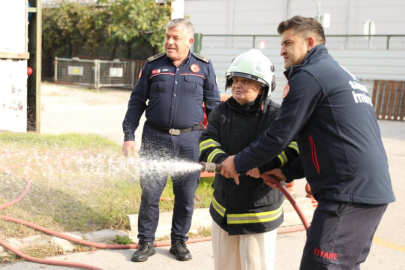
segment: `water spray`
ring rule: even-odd
[[[38,225],[25,221],[0,215],[0,219],[22,224],[44,232],[51,235],[74,242],[99,248],[118,249],[133,249],[138,248],[138,244],[122,245],[111,245],[91,242],[66,235],[62,233],[52,231]],[[34,258],[22,253],[6,242],[0,239],[0,245],[21,257],[36,263],[74,267],[95,270],[101,270],[101,268],[80,263],[68,262]],[[280,191],[284,194],[296,210],[304,225],[305,229],[308,229],[309,225],[294,199],[289,193],[286,188],[281,185],[277,180],[268,175],[262,174],[261,177],[275,184]],[[200,164],[196,163],[191,164],[187,163],[187,169],[191,171],[195,170],[195,169],[208,172],[219,172],[222,168],[222,164],[201,162]],[[31,185],[31,180],[21,176],[16,176],[23,179],[27,182],[27,186],[24,192],[16,199],[6,204],[0,205],[0,210],[6,208],[19,201],[29,192]],[[186,242],[191,243],[206,241],[210,241],[211,237],[206,237],[199,239],[192,239]],[[166,242],[154,243],[154,247],[166,246],[170,246],[172,242],[168,241]],[[183,170],[177,167],[172,171],[184,171],[184,167],[185,163],[181,163],[179,167],[183,167]],[[153,167],[154,163],[152,164],[148,164],[147,168],[151,166],[156,170],[163,165]],[[291,229],[284,232],[291,232],[301,230],[301,229]],[[5,173],[11,173],[5,170]],[[170,163],[173,167],[173,162]]]

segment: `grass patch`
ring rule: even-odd
[[[118,244],[126,245],[131,244],[132,240],[128,236],[124,236],[122,237],[118,235],[116,235],[116,238],[112,241]]]
[[[22,248],[21,252],[29,256],[43,259],[48,257],[61,255],[65,255],[67,252],[60,247],[44,246],[34,246],[36,247]],[[25,260],[23,259],[13,253],[9,253],[5,256],[0,256],[0,264],[6,264],[13,263]],[[73,251],[68,253],[75,252],[89,252],[96,251],[97,248],[86,246],[79,245],[75,245]]]
[[[197,233],[196,234],[192,233],[190,233],[187,235],[191,238],[196,238],[207,237],[211,236],[211,229],[209,228],[204,228],[206,227],[199,229]]]
[[[20,201],[12,206],[0,211],[1,215],[13,217],[32,222],[56,231],[63,232],[81,231],[86,232],[104,229],[129,229],[129,221],[126,215],[137,213],[140,205],[141,189],[138,180],[138,170],[133,161],[129,160],[122,156],[121,146],[105,138],[94,135],[67,134],[59,135],[42,135],[34,133],[0,133],[0,205],[9,202],[17,197],[25,190],[26,182],[18,176],[23,176],[33,181],[30,192]],[[39,234],[35,230],[22,225],[0,220],[0,238],[17,237],[23,237]],[[212,194],[212,178],[202,179],[196,193],[195,208],[204,208],[209,206]],[[160,207],[161,211],[172,211],[173,205],[172,184],[170,178],[162,195],[166,200],[161,202]],[[9,173],[3,173],[5,168]]]
[[[88,148],[95,149],[112,148],[116,148],[116,150],[120,150],[121,146],[110,140],[106,138],[96,135],[91,134],[85,135],[72,133],[57,135],[52,135],[32,133],[0,133],[0,144],[3,146],[9,146],[6,148],[11,148],[12,146],[19,147],[25,147],[37,149],[46,149],[51,150],[57,148],[61,148],[79,149]]]

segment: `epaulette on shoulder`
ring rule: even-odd
[[[148,62],[151,62],[164,56],[166,53],[161,53],[156,55],[155,55],[148,58]]]
[[[206,57],[196,53],[193,53],[193,56],[207,63],[209,62],[209,58]]]

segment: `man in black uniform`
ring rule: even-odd
[[[304,250],[300,269],[306,270],[319,269],[360,269],[360,263],[364,262],[369,252],[374,234],[388,204],[395,201],[388,169],[388,162],[374,110],[367,88],[353,75],[333,59],[326,48],[323,28],[315,19],[296,16],[279,24],[278,30],[282,38],[281,54],[284,58],[285,68],[285,75],[289,81],[284,89],[282,106],[273,124],[257,141],[237,154],[224,161],[221,174],[237,178],[239,173],[246,172],[272,159],[296,137],[300,153],[300,157],[284,168],[272,170],[268,173],[279,180],[288,182],[305,176],[309,183],[314,197],[319,203],[314,215]]]
[[[122,147],[124,155],[128,156],[135,151],[135,141],[134,134],[142,114],[146,109],[146,120],[143,131],[140,157],[148,159],[171,159],[175,158],[197,162],[199,158],[199,151],[198,142],[202,131],[203,111],[202,103],[205,103],[207,116],[220,102],[220,98],[213,67],[209,59],[200,55],[190,52],[190,47],[194,41],[193,37],[194,27],[187,19],[174,19],[167,23],[165,47],[166,52],[150,57],[140,73],[138,81],[131,95],[123,125],[125,136],[124,142]],[[145,261],[155,253],[153,245],[159,217],[159,199],[166,184],[167,176],[157,173],[140,173],[140,180],[142,194],[138,220],[138,229],[139,247],[132,257],[131,261],[140,262]],[[199,180],[200,171],[176,176],[172,176],[175,199],[174,206],[171,237],[172,246],[170,252],[175,255],[177,260],[185,261],[192,258],[190,253],[185,243],[188,239],[186,235],[190,229],[194,205],[194,196]]]

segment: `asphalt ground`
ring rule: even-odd
[[[126,109],[130,91],[105,89],[100,93],[89,91],[82,91],[81,87],[46,84],[42,84],[41,133],[57,134],[70,132],[81,133],[93,133],[108,137],[118,143],[122,143],[123,137],[121,125]],[[403,210],[405,203],[405,186],[403,182],[405,178],[405,122],[379,121],[383,142],[387,152],[394,191],[397,199],[395,203],[390,204],[375,235],[370,254],[360,269],[373,270],[396,270],[405,269],[405,217]],[[130,258],[134,250],[100,250],[93,252],[74,253],[55,257],[49,259],[77,262],[93,265],[107,270],[126,269],[154,269],[177,270],[202,269],[206,270],[213,269],[213,264],[211,242],[202,242],[188,245],[193,257],[192,261],[184,262],[178,262],[169,252],[169,247],[157,248],[157,254],[144,263],[132,263]],[[306,238],[305,231],[277,235],[276,270],[291,270],[298,269],[302,251]],[[7,265],[0,265],[0,269],[73,269],[64,267],[44,265],[26,262],[20,262]],[[295,193],[304,194],[303,188],[304,184],[301,179],[294,187]],[[137,131],[136,138],[140,137]]]

